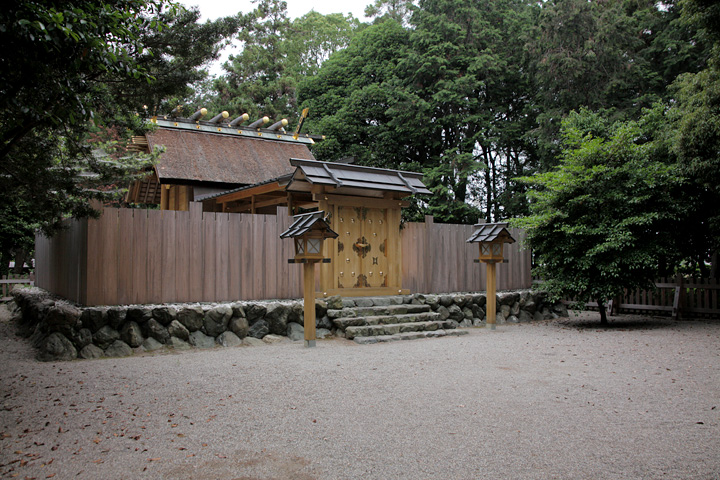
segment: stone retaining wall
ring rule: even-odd
[[[205,304],[146,305],[99,307],[79,307],[65,300],[59,299],[38,288],[14,289],[13,296],[19,334],[31,340],[38,352],[37,359],[44,361],[69,360],[80,358],[118,357],[166,348],[179,349],[222,347],[268,343],[286,340],[298,341],[303,339],[303,301],[263,301]],[[485,324],[485,294],[461,294],[431,295],[416,294],[406,296],[350,298],[333,297],[316,301],[316,315],[317,337],[343,336],[343,331],[335,329],[327,314],[328,308],[333,309],[412,303],[428,304],[446,320],[456,321],[459,327],[481,326]],[[497,324],[525,322],[568,316],[564,305],[547,303],[545,292],[523,291],[500,292],[497,296]]]

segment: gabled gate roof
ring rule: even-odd
[[[309,191],[312,185],[321,185],[334,187],[339,194],[346,190],[348,194],[360,190],[370,190],[396,192],[408,195],[415,194],[432,194],[422,182],[422,174],[410,172],[361,166],[343,163],[327,162],[296,158],[292,158],[289,163],[296,168],[286,190],[293,191]]]

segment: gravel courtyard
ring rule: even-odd
[[[173,479],[720,479],[720,323],[624,316],[613,318],[610,328],[600,328],[596,313],[539,323],[500,326],[496,332],[472,328],[467,336],[366,345],[338,339],[320,341],[313,350],[296,343],[134,356],[129,358],[49,363],[36,362],[29,342],[14,336],[5,306],[0,306],[0,474],[2,478]]]

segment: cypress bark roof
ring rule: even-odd
[[[161,157],[156,168],[160,183],[213,183],[251,185],[292,173],[295,169],[289,162],[290,158],[315,159],[305,143],[279,140],[267,134],[263,136],[256,132],[244,132],[240,134],[227,134],[181,128],[164,128],[159,126],[156,130],[147,134],[150,149],[156,145],[165,147],[166,151]]]

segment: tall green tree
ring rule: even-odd
[[[303,77],[314,75],[330,54],[345,47],[359,25],[357,19],[339,14],[322,15],[314,11],[292,21],[288,18],[286,1],[281,0],[260,0],[255,10],[245,15],[240,15],[238,38],[241,42],[241,53],[231,56],[224,67],[227,72],[214,83],[219,95],[217,106],[239,114],[248,112],[254,119],[265,115],[276,120],[282,117],[296,118],[298,114],[296,95],[297,84]]]
[[[534,132],[543,168],[547,169],[554,165],[561,146],[559,131],[562,119],[571,111],[584,107],[598,111],[615,120],[636,120],[641,116],[643,108],[649,108],[655,102],[668,99],[667,88],[679,73],[699,70],[703,65],[706,53],[704,43],[695,40],[693,28],[680,21],[680,13],[674,1],[666,2],[661,6],[650,0],[610,0],[602,2],[589,2],[582,0],[559,0],[546,2],[539,7],[536,36],[527,46],[535,58],[533,74],[537,82],[538,129]]]
[[[4,193],[0,208],[2,269],[6,267],[9,250],[23,249],[32,244],[32,232],[37,228],[50,235],[58,229],[65,216],[84,217],[95,213],[88,201],[92,199],[106,200],[119,194],[112,184],[123,184],[127,177],[155,158],[129,156],[117,150],[131,132],[142,132],[146,126],[138,114],[144,104],[157,105],[163,96],[182,92],[196,76],[193,71],[217,53],[213,42],[190,46],[162,32],[171,24],[178,39],[194,25],[197,14],[189,15],[166,0],[126,0],[114,2],[78,0],[61,1],[15,1],[0,10],[0,40],[5,48],[0,55],[0,187]],[[111,131],[106,125],[121,126],[103,140],[101,149],[90,138]],[[154,97],[148,85],[154,82],[159,86]]]
[[[325,158],[351,156],[365,164],[422,171],[434,195],[422,206],[423,212],[434,214],[439,221],[472,222],[479,217],[481,203],[486,201],[488,216],[497,215],[497,176],[502,176],[510,162],[522,164],[526,162],[526,144],[516,136],[521,128],[508,128],[513,119],[521,124],[528,121],[522,90],[524,85],[522,47],[527,40],[520,35],[530,18],[524,4],[518,1],[488,2],[472,4],[447,0],[428,0],[420,3],[407,28],[393,18],[387,17],[356,36],[346,50],[329,59],[315,78],[307,79],[300,88],[303,104],[318,106],[328,120],[311,124],[312,128],[322,127],[329,139],[317,146],[315,151]],[[477,193],[476,186],[486,179],[491,191],[487,197]]]
[[[413,0],[376,0],[366,7],[364,13],[366,17],[373,18],[375,23],[387,20],[392,20],[404,26],[408,25],[413,13],[418,9]]]
[[[698,28],[698,42],[706,42],[710,47],[708,62],[704,69],[696,73],[690,72],[680,75],[670,90],[673,100],[668,116],[669,124],[667,139],[673,152],[677,157],[678,166],[687,180],[686,193],[692,201],[686,203],[687,217],[693,221],[684,232],[693,244],[691,263],[697,266],[703,276],[720,277],[720,262],[717,255],[720,250],[720,215],[717,206],[720,201],[720,20],[720,8],[716,3],[703,0],[687,0],[682,3],[684,23]],[[709,271],[705,264],[711,265]]]
[[[396,22],[390,20],[369,27],[357,33],[346,48],[331,55],[315,76],[305,78],[298,87],[298,97],[302,106],[311,108],[306,128],[309,132],[326,135],[327,139],[317,144],[313,151],[317,158],[325,160],[336,160],[346,157],[352,157],[360,164],[401,168],[414,153],[414,149],[404,152],[401,146],[406,144],[390,124],[392,118],[389,110],[398,100],[398,64],[409,44],[409,32]]]
[[[155,17],[162,27],[157,29],[147,29],[140,32],[139,43],[144,47],[143,54],[136,58],[138,67],[150,73],[152,77],[151,82],[109,82],[113,99],[119,99],[134,106],[137,111],[146,106],[149,114],[168,113],[180,104],[188,103],[188,99],[196,95],[202,95],[204,84],[210,81],[207,68],[210,63],[219,59],[221,48],[227,45],[239,27],[239,21],[236,15],[200,23],[200,11],[194,6],[192,9],[176,8],[162,10]],[[189,105],[188,110],[196,106]]]
[[[581,304],[590,301],[599,302],[602,323],[608,322],[602,305],[627,289],[651,288],[662,264],[673,263],[678,257],[675,231],[682,216],[682,208],[669,193],[677,190],[682,181],[674,165],[657,159],[656,145],[652,142],[656,126],[651,115],[641,122],[609,122],[601,115],[584,110],[579,113],[571,113],[563,123],[565,148],[559,166],[551,171],[524,178],[523,181],[537,188],[531,192],[531,215],[515,221],[515,225],[528,229],[528,244],[536,252],[537,272],[547,280],[543,286],[556,298],[570,296]]]

